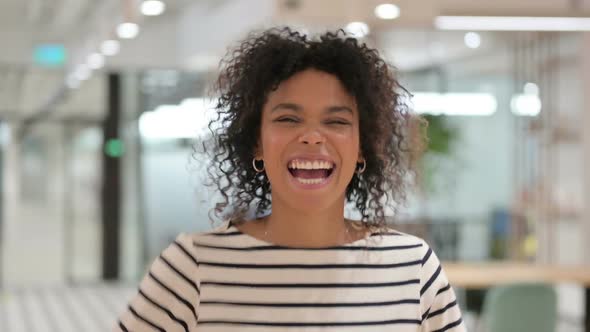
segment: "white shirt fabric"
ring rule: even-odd
[[[391,229],[342,246],[314,249],[277,246],[241,232],[228,221],[211,231],[192,234],[182,234],[154,261],[124,313],[120,317],[113,331],[169,331],[173,332],[254,331],[335,331],[366,332],[373,331],[419,332],[466,331],[455,295],[436,255],[422,239]]]

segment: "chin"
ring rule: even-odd
[[[334,208],[335,205],[342,205],[342,210],[344,207],[344,198],[343,194],[335,198],[331,197],[328,195],[307,194],[303,193],[305,194],[300,194],[287,201],[290,207],[295,210],[301,211],[302,214],[319,213],[329,210]]]

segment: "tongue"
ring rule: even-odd
[[[290,169],[290,171],[293,175],[294,177],[306,179],[313,179],[324,178],[328,177],[328,170],[320,169],[307,170],[303,169]]]

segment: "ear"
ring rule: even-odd
[[[263,154],[262,150],[262,146],[259,140],[258,140],[255,147],[254,148],[254,158],[258,159],[262,159]]]
[[[361,150],[359,150],[358,158],[357,163],[360,163],[364,161],[362,160],[366,160],[365,159]]]

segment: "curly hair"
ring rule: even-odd
[[[413,117],[406,104],[409,94],[397,81],[393,68],[382,59],[377,51],[349,36],[342,30],[324,33],[312,39],[287,27],[282,27],[251,34],[235,48],[229,51],[221,63],[221,72],[212,92],[219,97],[216,105],[217,117],[208,124],[212,134],[211,145],[202,143],[212,159],[207,169],[212,182],[222,195],[223,201],[216,204],[214,211],[217,218],[228,218],[240,221],[255,201],[257,215],[263,214],[271,205],[271,186],[264,172],[258,173],[252,168],[252,161],[260,133],[262,110],[269,93],[276,89],[279,84],[299,72],[313,68],[336,76],[350,95],[356,99],[359,115],[360,147],[366,162],[366,170],[361,174],[354,174],[346,190],[346,200],[354,204],[362,217],[361,223],[367,227],[379,227],[385,225],[385,207],[391,202],[390,209],[397,211],[400,204],[405,202],[408,185],[413,173],[413,151],[422,146],[419,141],[411,140]]]

